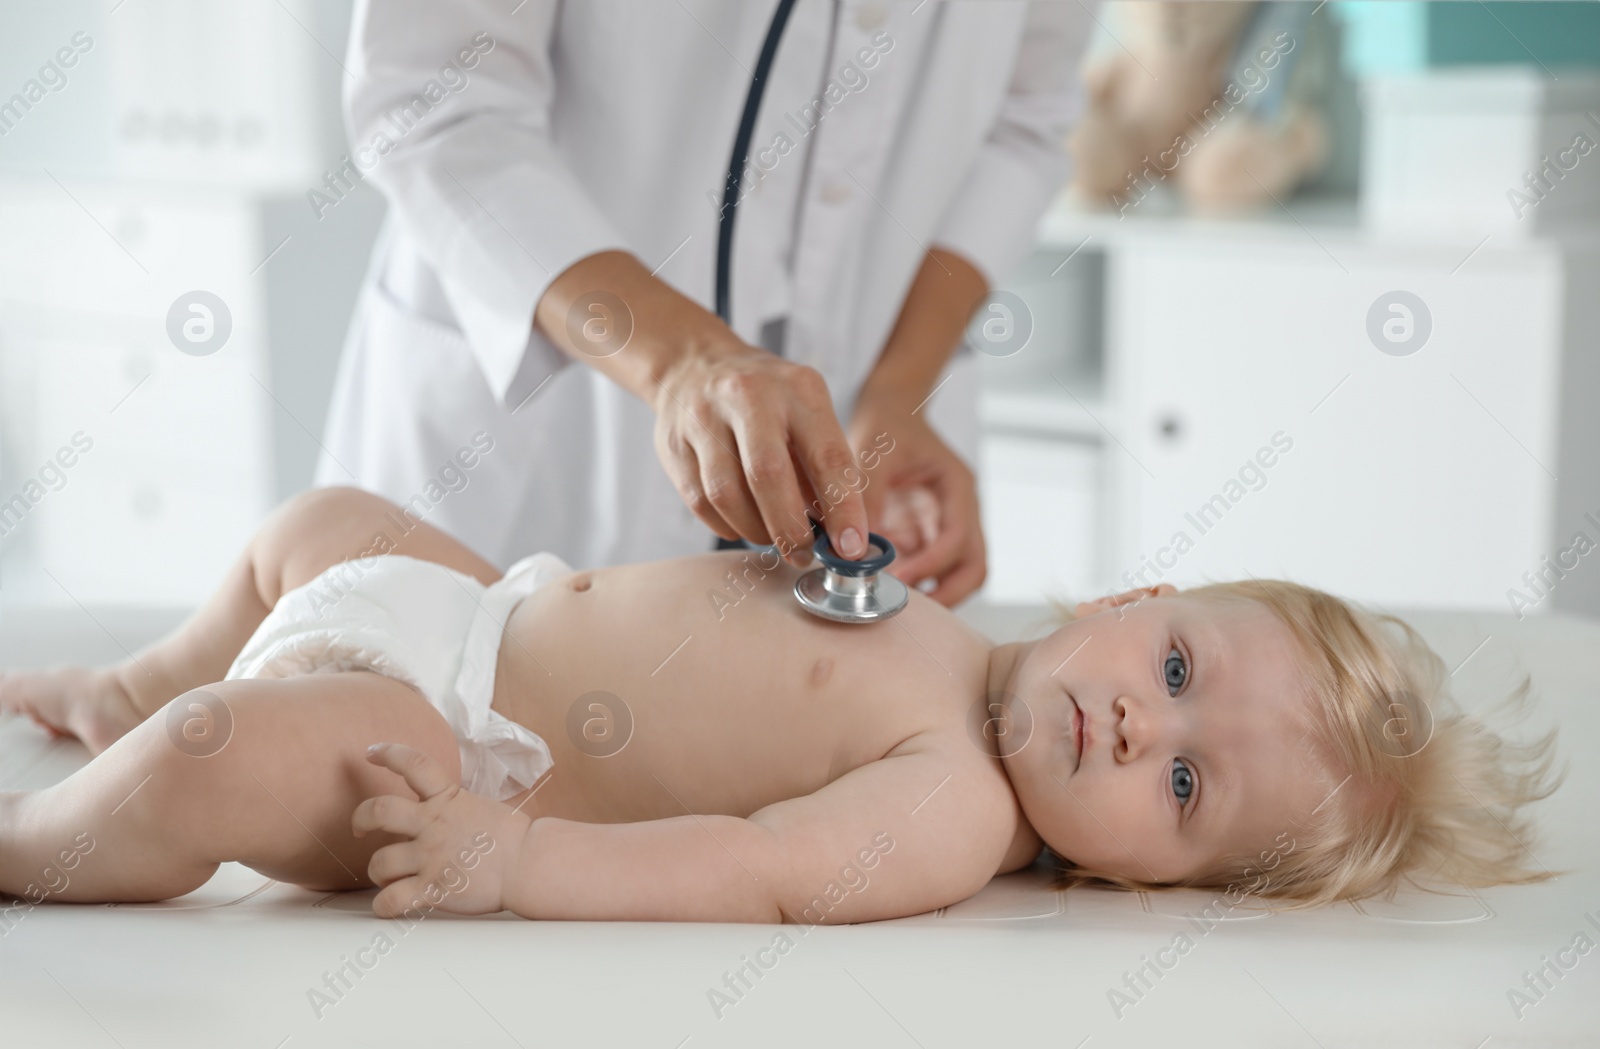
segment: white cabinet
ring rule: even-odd
[[[8,600],[29,596],[44,602],[186,604],[197,599],[199,578],[220,578],[270,504],[272,401],[256,377],[269,381],[262,295],[249,273],[265,253],[250,207],[233,198],[202,200],[79,186],[75,201],[52,185],[9,183],[0,202],[0,237],[6,244],[0,276],[0,339],[6,460]],[[232,329],[222,349],[206,357],[181,353],[167,336],[167,308],[180,294],[199,288],[213,292],[226,303]],[[59,480],[47,466],[76,435],[81,452]]]
[[[0,170],[31,175],[47,169],[63,177],[138,180],[304,194],[348,151],[335,101],[345,74],[343,64],[350,0],[53,0],[49,3],[8,6],[0,42],[0,67],[8,71],[0,100],[12,97],[40,65],[56,57],[58,67],[45,82],[59,87],[0,114]],[[58,61],[65,49],[70,67]]]
[[[1129,409],[1125,540],[1120,561],[1139,564],[1178,537],[1193,540],[1169,575],[1186,580],[1278,576],[1384,603],[1430,602],[1453,606],[1492,606],[1543,551],[1554,511],[1560,292],[1560,262],[1543,248],[1481,251],[1472,268],[1449,274],[1460,254],[1400,261],[1384,246],[1340,245],[1336,252],[1347,274],[1308,238],[1265,253],[1250,245],[1153,244],[1130,247],[1115,258],[1112,282],[1121,353],[1113,355],[1113,384]],[[1434,323],[1423,349],[1402,357],[1382,353],[1367,338],[1367,310],[1384,292],[1406,289],[1424,301]]]
[[[134,0],[124,3],[61,0],[8,15],[0,55],[16,70],[33,69],[70,41],[79,52],[66,72],[70,86],[0,120],[0,603],[194,605],[209,594],[275,501],[309,483],[338,351],[382,207],[375,190],[359,186],[336,210],[319,218],[305,197],[348,152],[337,102],[350,6],[348,0]],[[168,334],[168,312],[180,294],[209,291],[228,307],[232,330],[225,345],[209,356],[180,351]],[[52,465],[65,447],[71,467]]]
[[[992,382],[985,392],[986,484],[1006,505],[985,508],[1002,530],[1049,502],[1017,487],[1000,461],[1022,430],[1064,454],[1092,439],[1102,473],[1096,550],[1057,553],[1073,562],[1050,569],[1069,578],[1092,578],[1095,594],[1169,581],[1181,587],[1250,576],[1287,578],[1373,604],[1510,610],[1513,590],[1538,607],[1600,613],[1600,568],[1559,556],[1580,530],[1600,546],[1600,488],[1597,338],[1600,250],[1589,241],[1377,238],[1355,225],[1353,204],[1297,206],[1303,215],[1215,223],[1168,217],[1124,221],[1059,212],[1047,219],[1040,251],[1057,252],[1089,243],[1105,260],[1103,353],[1096,371],[1020,393]],[[1022,569],[1013,550],[995,554],[993,600],[1012,600]],[[1432,328],[1422,348],[1405,354],[1381,335],[1383,322]],[[1386,308],[1396,290],[1421,300],[1409,319]],[[1064,482],[1054,496],[1062,504],[1081,488]],[[1049,530],[1033,526],[1035,544]]]
[[[1028,604],[1051,598],[1070,604],[1096,596],[1095,560],[1103,542],[1099,530],[1101,456],[1096,445],[994,430],[985,434],[980,446],[980,496],[991,570],[983,590],[987,602],[997,604]]]
[[[0,180],[0,535],[2,596],[7,603],[194,606],[212,591],[276,501],[309,483],[333,368],[380,207],[370,190],[353,196],[336,218],[319,223],[300,195],[278,199],[241,192],[119,183]],[[181,351],[169,333],[168,314],[178,297],[198,289],[214,294],[226,308],[229,337],[214,353]],[[50,465],[66,447],[71,466]]]

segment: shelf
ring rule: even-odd
[[[1151,194],[1120,216],[1115,210],[1090,210],[1064,190],[1045,213],[1038,227],[1037,248],[1048,250],[1093,249],[1152,240],[1251,243],[1306,243],[1310,238],[1328,247],[1357,244],[1444,251],[1461,255],[1481,247],[1486,253],[1539,251],[1552,244],[1583,248],[1600,244],[1595,228],[1576,224],[1555,236],[1513,236],[1468,228],[1416,229],[1376,228],[1363,222],[1357,198],[1347,195],[1303,194],[1233,217],[1206,217],[1189,214],[1172,194]]]
[[[978,400],[978,420],[982,431],[1012,434],[1025,434],[1086,443],[1100,443],[1105,439],[1106,427],[1116,428],[1115,414],[1106,404],[1099,388],[1067,379],[1066,388],[1045,378],[1048,385],[1025,389],[988,383],[981,389]]]
[[[1120,215],[1114,210],[1088,209],[1066,192],[1059,194],[1040,221],[1039,246],[1075,248],[1087,236],[1100,243],[1148,236],[1255,239],[1305,238],[1307,229],[1348,238],[1362,234],[1355,197],[1306,195],[1288,200],[1289,209],[1276,204],[1232,217],[1204,217],[1187,213],[1175,196],[1152,194]]]

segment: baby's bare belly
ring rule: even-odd
[[[919,593],[895,620],[868,626],[832,624],[803,612],[790,591],[799,571],[784,565],[763,574],[753,554],[726,552],[576,573],[553,582],[524,600],[509,619],[497,666],[494,710],[539,734],[549,744],[556,764],[527,810],[589,822],[621,822],[710,813],[744,816],[774,802],[805,795],[924,733],[963,732],[966,709],[984,693],[989,644],[952,614]],[[737,589],[727,573],[747,571]]]

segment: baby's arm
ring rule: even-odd
[[[589,824],[551,818],[506,820],[507,807],[469,794],[430,776],[403,747],[379,761],[405,776],[424,802],[373,799],[356,811],[357,831],[385,828],[414,839],[377,852],[370,872],[385,888],[373,905],[380,917],[399,914],[434,882],[463,885],[432,905],[472,914],[505,907],[524,917],[542,919],[840,923],[916,914],[962,900],[982,887],[996,870],[1016,829],[1015,800],[977,756],[963,753],[960,743],[916,749],[913,741],[902,751],[853,771],[811,795],[771,805],[745,819],[715,815],[679,817],[633,824]],[[446,866],[476,855],[486,836],[506,848],[477,871],[447,873]]]

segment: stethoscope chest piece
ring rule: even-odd
[[[876,533],[870,533],[868,555],[860,560],[850,560],[838,557],[833,551],[826,534],[818,535],[814,544],[814,552],[822,567],[808,571],[796,581],[794,592],[802,607],[816,616],[842,623],[870,623],[889,618],[901,611],[909,602],[909,592],[902,580],[882,572],[897,556],[891,542]]]

